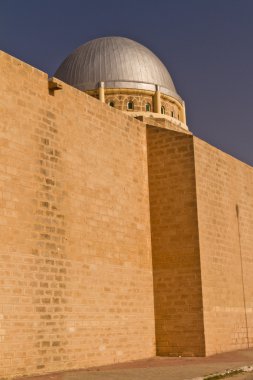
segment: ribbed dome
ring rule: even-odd
[[[83,91],[94,89],[98,87],[99,82],[103,81],[106,88],[129,88],[149,90],[154,90],[155,85],[159,85],[161,92],[172,96],[181,100],[177,93],[171,77],[163,63],[148,49],[142,45],[132,40],[121,37],[103,37],[88,42],[78,48],[66,58],[57,70],[54,76],[67,83]]]

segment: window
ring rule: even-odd
[[[147,112],[150,112],[151,110],[151,104],[149,103],[147,103],[145,107]]]
[[[130,100],[127,104],[127,109],[129,110],[133,110],[134,108],[134,103],[131,101]]]
[[[174,117],[174,113],[175,112],[171,111],[171,117]]]
[[[114,107],[114,102],[113,101],[109,101],[108,104],[109,106]]]
[[[165,114],[165,107],[163,105],[161,108],[161,114]]]

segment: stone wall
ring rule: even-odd
[[[147,131],[148,153],[149,181],[151,228],[153,263],[155,311],[157,354],[176,356],[180,355],[189,356],[196,355],[200,356],[205,355],[205,347],[203,321],[200,261],[198,228],[193,145],[193,137],[189,134],[152,127],[148,127]]]
[[[154,356],[155,350],[153,291],[150,233],[145,125],[81,92],[65,84],[62,90],[49,94],[47,75],[2,52],[0,58],[0,114],[0,242],[0,377],[40,373],[105,364]]]
[[[206,351],[206,355],[253,346],[253,201],[253,168],[198,139],[194,137],[194,144],[196,175],[196,181],[198,205],[198,217],[200,241],[201,263]]]
[[[219,352],[253,346],[253,169],[193,136],[186,130],[166,120],[141,117],[142,122],[63,83],[63,90],[49,92],[46,74],[2,52],[0,56],[0,243],[0,377],[42,373],[146,358],[155,355],[155,330],[157,355],[208,355]]]
[[[154,280],[154,287],[157,351],[158,355],[209,355],[253,346],[253,217],[253,168],[198,139],[184,133],[149,127],[147,132],[148,150],[150,203]]]

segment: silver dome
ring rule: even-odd
[[[83,91],[96,89],[99,85],[99,82],[104,82],[104,88],[130,88],[148,90],[155,90],[156,85],[160,86],[160,91],[165,94],[170,95],[181,101],[181,99],[177,93],[171,77],[163,63],[148,49],[142,45],[130,39],[121,37],[103,37],[88,42],[78,48],[66,58],[57,70],[54,76],[63,81]]]

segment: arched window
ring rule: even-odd
[[[151,110],[151,104],[150,103],[146,103],[146,106],[145,107],[147,112],[150,112]]]
[[[174,117],[174,113],[175,112],[171,111],[171,117]]]
[[[115,105],[113,101],[109,101],[108,104],[109,106],[114,107],[114,105]]]
[[[127,104],[127,109],[129,110],[133,110],[134,108],[134,103],[131,101],[130,100]]]
[[[163,105],[161,108],[161,114],[165,114],[165,107]]]

